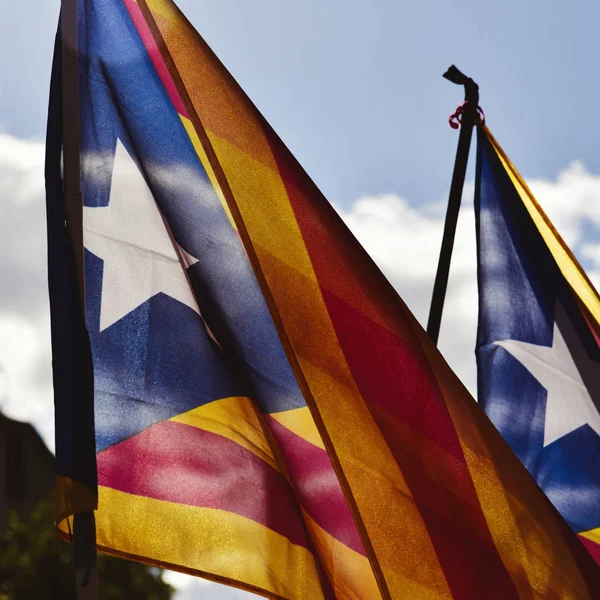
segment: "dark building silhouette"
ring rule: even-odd
[[[54,458],[34,428],[29,424],[13,420],[0,413],[0,531],[4,530],[7,524],[7,518],[9,510],[16,509],[24,517],[28,517],[37,501],[51,490],[54,484]]]

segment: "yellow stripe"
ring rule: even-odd
[[[237,231],[237,227],[234,221],[224,196],[221,188],[218,183],[212,167],[209,162],[205,152],[194,128],[190,120],[182,115],[179,115],[184,127],[203,166],[216,193],[232,227]]]
[[[432,344],[418,323],[411,317],[412,326],[428,358],[453,420],[482,509],[496,548],[521,597],[528,600],[535,598],[541,600],[551,597],[577,600],[590,598],[586,585],[552,511],[537,486],[496,430]]]
[[[224,139],[207,131],[209,139],[216,153],[241,212],[247,229],[253,240],[260,244],[261,250],[290,265],[306,276],[316,281],[311,262],[307,254],[285,187],[277,170],[256,159]],[[265,203],[269,208],[269,219],[264,219]]]
[[[552,254],[562,273],[574,291],[582,301],[598,324],[600,324],[600,296],[571,252],[538,203],[527,185],[488,129],[484,126],[484,131],[502,163],[526,208]]]
[[[147,6],[164,40],[181,76],[187,92],[206,129],[224,137],[246,152],[277,169],[269,144],[265,142],[263,131],[256,118],[257,114],[255,107],[239,89],[236,83],[208,46],[193,28],[182,13],[171,0],[147,0],[143,3]]]
[[[381,596],[369,562],[367,558],[341,543],[319,526],[307,513],[303,510],[304,519],[316,549],[321,558],[321,562],[334,589],[336,600],[380,600]],[[428,596],[419,594],[411,597],[423,600]],[[438,596],[429,596],[433,599]]]
[[[430,588],[432,597],[440,600],[452,597],[422,518],[404,478],[386,443],[368,441],[377,426],[364,402],[357,403],[340,384],[317,366],[307,360],[302,360],[301,366],[312,386],[312,391],[316,398],[330,400],[325,419],[338,417],[337,427],[329,427],[339,436],[334,439],[347,478],[351,485],[385,575],[392,598],[418,598],[423,589]],[[345,429],[346,438],[338,434],[340,429]]]
[[[318,447],[324,450],[325,448],[321,437],[308,407],[299,408],[270,414],[273,418],[286,428],[305,440]]]
[[[251,400],[246,397],[232,397],[214,401],[185,413],[175,416],[170,420],[185,424],[218,434],[235,442],[252,452],[275,469],[277,468],[273,455],[263,432]]]
[[[210,578],[231,580],[291,600],[320,600],[323,596],[312,554],[305,548],[290,543],[288,539],[250,519],[222,510],[194,507],[134,495],[99,486],[99,510],[96,514],[97,542],[99,546],[130,555],[141,562],[162,563],[183,571],[206,575]]]
[[[590,540],[600,545],[600,527],[595,529],[584,532],[579,533],[578,535],[585,537]]]
[[[55,480],[55,501],[56,519],[57,523],[77,513],[81,513],[91,511],[97,508],[97,497],[89,487],[77,481],[67,477],[56,475]]]

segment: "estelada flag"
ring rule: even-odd
[[[80,113],[87,328],[93,356],[95,435],[98,480],[97,543],[102,551],[210,578],[275,598],[294,600],[444,598],[592,598],[600,594],[600,581],[596,565],[435,349],[402,301],[241,89],[171,1],[86,0],[80,4]],[[65,497],[78,482],[69,445],[58,465]],[[57,436],[71,438],[70,421],[57,421]],[[89,510],[94,504],[71,501],[70,512]],[[68,533],[70,520],[67,510],[59,527]],[[54,331],[58,336],[64,312],[56,315]]]
[[[553,503],[596,559],[600,563],[600,356],[600,298],[583,270],[537,202],[529,189],[486,127],[479,130],[476,203],[480,300],[477,351],[480,401],[489,417]]]

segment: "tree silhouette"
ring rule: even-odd
[[[73,552],[71,546],[57,537],[54,528],[54,505],[51,497],[46,497],[38,502],[29,519],[24,521],[15,511],[10,514],[8,528],[0,534],[0,600],[69,600],[75,598],[74,585]],[[174,592],[173,588],[163,581],[160,570],[136,563],[100,554],[97,565],[100,585],[99,600],[170,600]]]

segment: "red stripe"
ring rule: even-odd
[[[587,308],[583,303],[580,298],[576,297],[577,303],[582,314],[598,346],[600,347],[600,337],[597,329],[599,325],[595,323],[595,319],[591,316]]]
[[[356,382],[401,469],[432,539],[436,552],[455,598],[513,598],[516,594],[516,589],[500,558],[490,533],[465,460],[447,452],[458,440],[442,397],[429,378],[428,371],[414,351],[389,332],[325,291],[324,296],[341,345]],[[443,452],[430,447],[439,440]],[[490,593],[490,581],[494,582],[494,590]],[[470,577],[464,578],[464,572],[471,572]]]
[[[270,138],[276,160],[342,349],[360,391],[402,471],[427,528],[454,598],[493,598],[504,599],[517,597],[516,588],[497,551],[481,508],[458,437],[436,382],[393,290],[337,215],[280,141],[271,133]],[[386,323],[386,327],[377,324],[375,320]]]
[[[285,536],[294,544],[309,547],[301,521],[296,510],[289,485],[278,472],[254,454],[231,440],[210,432],[172,421],[163,421],[128,439],[99,453],[97,457],[99,485],[137,495],[186,505],[225,510],[251,519]]]
[[[600,565],[600,545],[589,539],[583,536],[579,535],[577,536],[584,546],[588,551],[594,560]]]
[[[313,519],[326,531],[339,541],[362,555],[366,555],[351,513],[330,460],[326,451],[308,442],[282,425],[270,415],[266,415],[267,422],[282,454],[290,476],[295,485],[302,505]]]
[[[135,0],[124,0],[125,5],[152,62],[177,112],[184,117],[189,118],[188,113],[176,88],[175,84],[144,18],[139,6]]]

